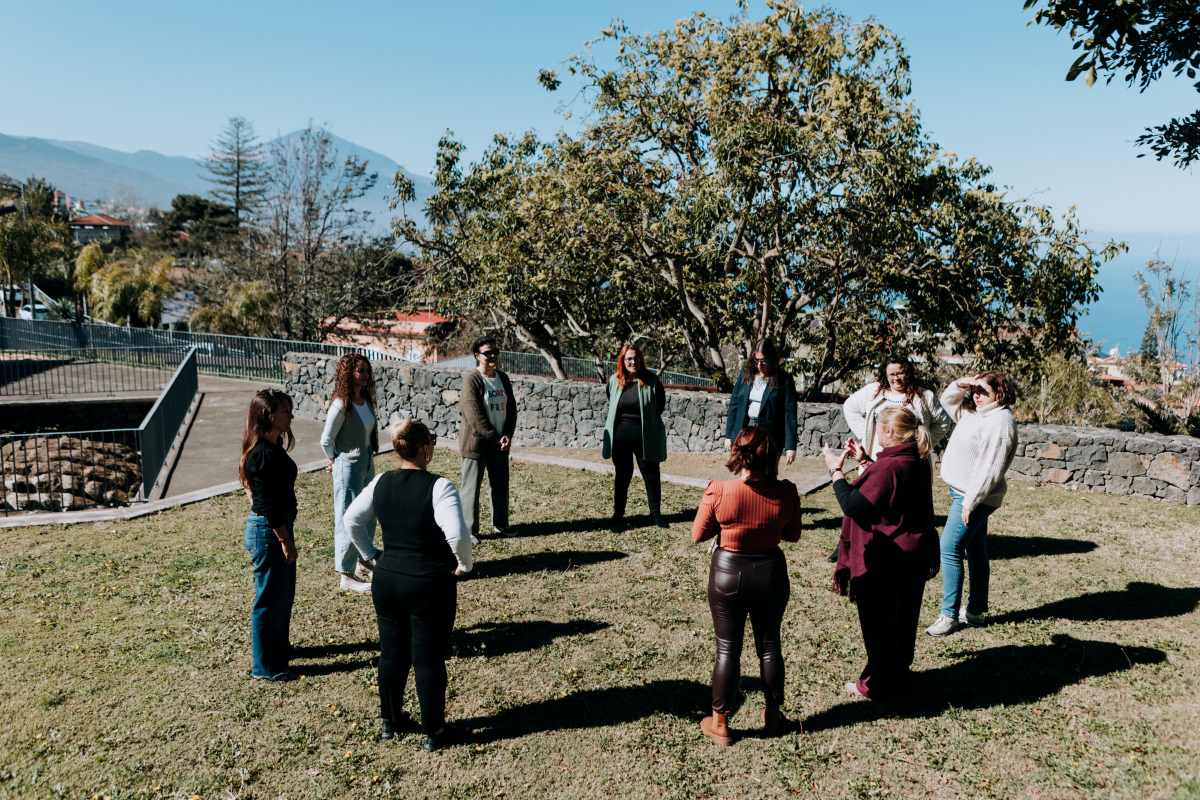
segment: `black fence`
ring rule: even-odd
[[[374,348],[304,341],[125,327],[105,324],[39,320],[23,320],[0,317],[0,350],[8,351],[100,348],[107,350],[174,349],[185,350],[194,346],[197,351],[197,368],[200,373],[238,378],[279,382],[284,379],[283,364],[285,354],[289,352],[315,353],[338,356],[350,353],[359,353],[374,361],[407,361],[403,356]]]
[[[0,350],[0,397],[68,397],[74,395],[104,395],[157,394],[187,354],[187,348],[173,347],[111,348],[87,347],[83,348],[49,348],[38,350]]]
[[[141,499],[149,499],[157,484],[169,453],[198,391],[197,353],[193,347],[178,367],[166,388],[143,420],[138,430],[138,448],[140,453],[142,480]]]

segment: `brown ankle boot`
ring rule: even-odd
[[[732,735],[728,725],[726,714],[714,710],[712,714],[703,718],[700,723],[701,730],[707,736],[714,740],[718,745],[725,746],[731,745],[733,741]]]

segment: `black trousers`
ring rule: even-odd
[[[372,582],[372,593],[379,630],[381,654],[378,679],[381,718],[396,721],[402,717],[405,688],[410,668],[415,667],[415,680],[423,730],[428,735],[440,731],[445,723],[445,699],[447,683],[446,661],[456,612],[457,584],[451,575],[426,578],[406,576],[377,567]]]
[[[726,714],[734,708],[746,619],[749,614],[767,706],[779,708],[783,703],[785,671],[781,645],[781,624],[790,593],[790,584],[783,552],[777,548],[767,554],[742,554],[718,548],[713,554],[709,573],[708,596],[716,640],[716,656],[712,679],[712,709]]]
[[[882,700],[907,692],[910,683],[925,577],[906,571],[894,574],[868,575],[855,579],[852,587],[868,661],[858,680],[859,691],[872,699]]]
[[[615,517],[622,517],[625,513],[635,460],[646,488],[648,506],[652,514],[661,514],[661,481],[660,466],[658,462],[648,462],[642,457],[641,427],[635,429],[635,436],[618,424],[614,434],[611,455],[615,473],[613,504],[613,513]]]

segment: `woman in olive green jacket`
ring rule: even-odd
[[[608,383],[608,405],[602,452],[603,458],[612,458],[615,474],[612,525],[614,530],[623,529],[626,503],[635,459],[646,487],[648,504],[654,524],[660,527],[668,527],[661,515],[661,482],[659,464],[666,460],[666,433],[661,417],[666,402],[665,391],[657,375],[646,368],[642,352],[634,344],[626,344],[621,349],[615,372]]]

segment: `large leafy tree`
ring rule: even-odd
[[[807,12],[791,0],[770,0],[766,18],[720,21],[699,13],[662,33],[637,36],[618,24],[603,32],[614,53],[568,61],[588,107],[581,133],[547,142],[498,140],[479,162],[462,171],[459,145],[448,141],[439,149],[438,191],[427,206],[432,232],[401,220],[401,235],[420,247],[443,305],[499,313],[553,362],[571,343],[568,331],[633,332],[647,328],[681,342],[693,364],[727,385],[737,366],[727,358],[731,344],[746,352],[763,336],[782,341],[810,396],[876,361],[886,348],[933,355],[946,346],[988,362],[1037,369],[1042,351],[1075,347],[1074,325],[1081,305],[1097,297],[1097,267],[1116,247],[1093,250],[1072,215],[1057,220],[1048,210],[1009,199],[982,164],[945,155],[924,133],[909,95],[908,60],[893,33],[873,22],[855,24],[832,11]],[[544,70],[538,78],[551,91],[561,84],[556,74]],[[400,201],[411,199],[411,188],[400,181]],[[585,311],[596,321],[578,325]]]
[[[239,228],[254,217],[264,199],[268,181],[266,153],[250,122],[241,116],[232,116],[223,131],[213,143],[205,165],[209,180],[215,187],[209,192],[213,200],[233,210],[235,228]]]
[[[618,25],[605,32],[617,51],[611,67],[589,58],[574,58],[569,69],[584,80],[591,121],[578,138],[597,196],[621,220],[611,257],[667,289],[671,321],[689,334],[694,362],[727,379],[731,371],[721,347],[734,342],[746,350],[767,335],[788,343],[809,392],[856,372],[890,346],[931,354],[945,344],[988,361],[1037,363],[1036,351],[1069,342],[1079,305],[1096,297],[1095,274],[1102,256],[1087,246],[1072,216],[1058,223],[1045,209],[1008,201],[982,164],[950,158],[927,139],[909,102],[908,60],[893,33],[873,22],[858,24],[830,11],[807,12],[789,0],[772,0],[766,19],[723,22],[699,14],[658,35],[634,35]],[[572,225],[585,228],[596,213],[587,206],[573,206]]]
[[[1200,12],[1191,0],[1024,0],[1025,9],[1036,9],[1033,22],[1068,32],[1079,55],[1067,70],[1066,79],[1070,81],[1083,76],[1091,86],[1100,76],[1109,82],[1118,77],[1143,92],[1167,71],[1176,76],[1196,80],[1200,65]],[[1200,157],[1200,110],[1189,115],[1175,118],[1147,129],[1136,141],[1159,160],[1170,158],[1183,169]],[[1193,85],[1200,92],[1200,80]]]

